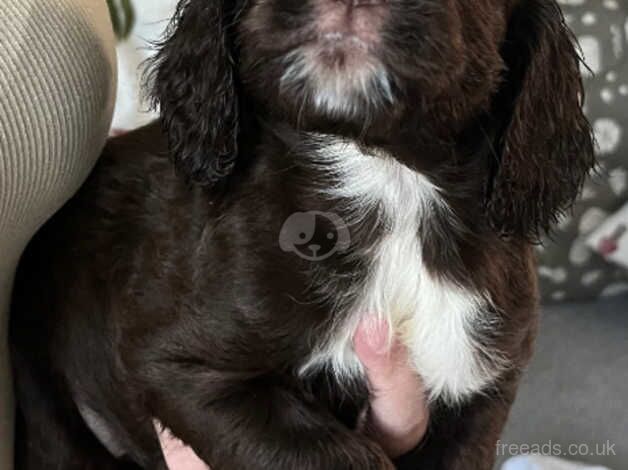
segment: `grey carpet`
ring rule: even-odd
[[[589,304],[558,305],[544,308],[535,357],[527,373],[521,388],[502,442],[504,444],[552,444],[561,446],[561,451],[568,454],[571,444],[588,446],[589,455],[569,456],[573,460],[608,466],[614,470],[628,470],[628,296]],[[603,445],[608,441],[615,446],[606,452]],[[609,455],[596,455],[598,451]],[[503,461],[506,456],[500,456],[499,461]]]

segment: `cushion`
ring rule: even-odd
[[[624,205],[628,197],[628,80],[628,44],[627,39],[628,1],[610,0],[562,0],[563,9],[568,23],[577,36],[590,71],[584,68],[586,92],[585,110],[592,124],[597,142],[597,152],[600,163],[600,173],[586,183],[581,200],[570,215],[564,218],[557,230],[540,249],[540,281],[542,296],[547,301],[559,301],[567,299],[585,299],[613,295],[628,290],[628,270],[621,265],[607,262],[605,257],[588,246],[587,239],[606,219]]]

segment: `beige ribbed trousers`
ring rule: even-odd
[[[13,429],[13,408],[6,338],[11,287],[16,265],[23,249],[36,230],[73,194],[84,180],[102,149],[111,119],[115,90],[115,62],[114,41],[105,0],[0,0],[0,470],[12,469]]]

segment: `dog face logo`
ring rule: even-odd
[[[285,252],[294,253],[301,258],[310,261],[322,261],[336,253],[346,251],[350,244],[350,234],[346,224],[338,215],[331,213],[316,211],[293,213],[284,223],[281,229],[279,239],[280,248]]]

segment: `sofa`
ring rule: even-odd
[[[0,6],[0,470],[12,469],[12,451],[13,409],[6,337],[10,296],[13,274],[22,250],[35,232],[80,186],[98,157],[108,132],[114,103],[116,68],[114,41],[105,0],[1,0]]]

